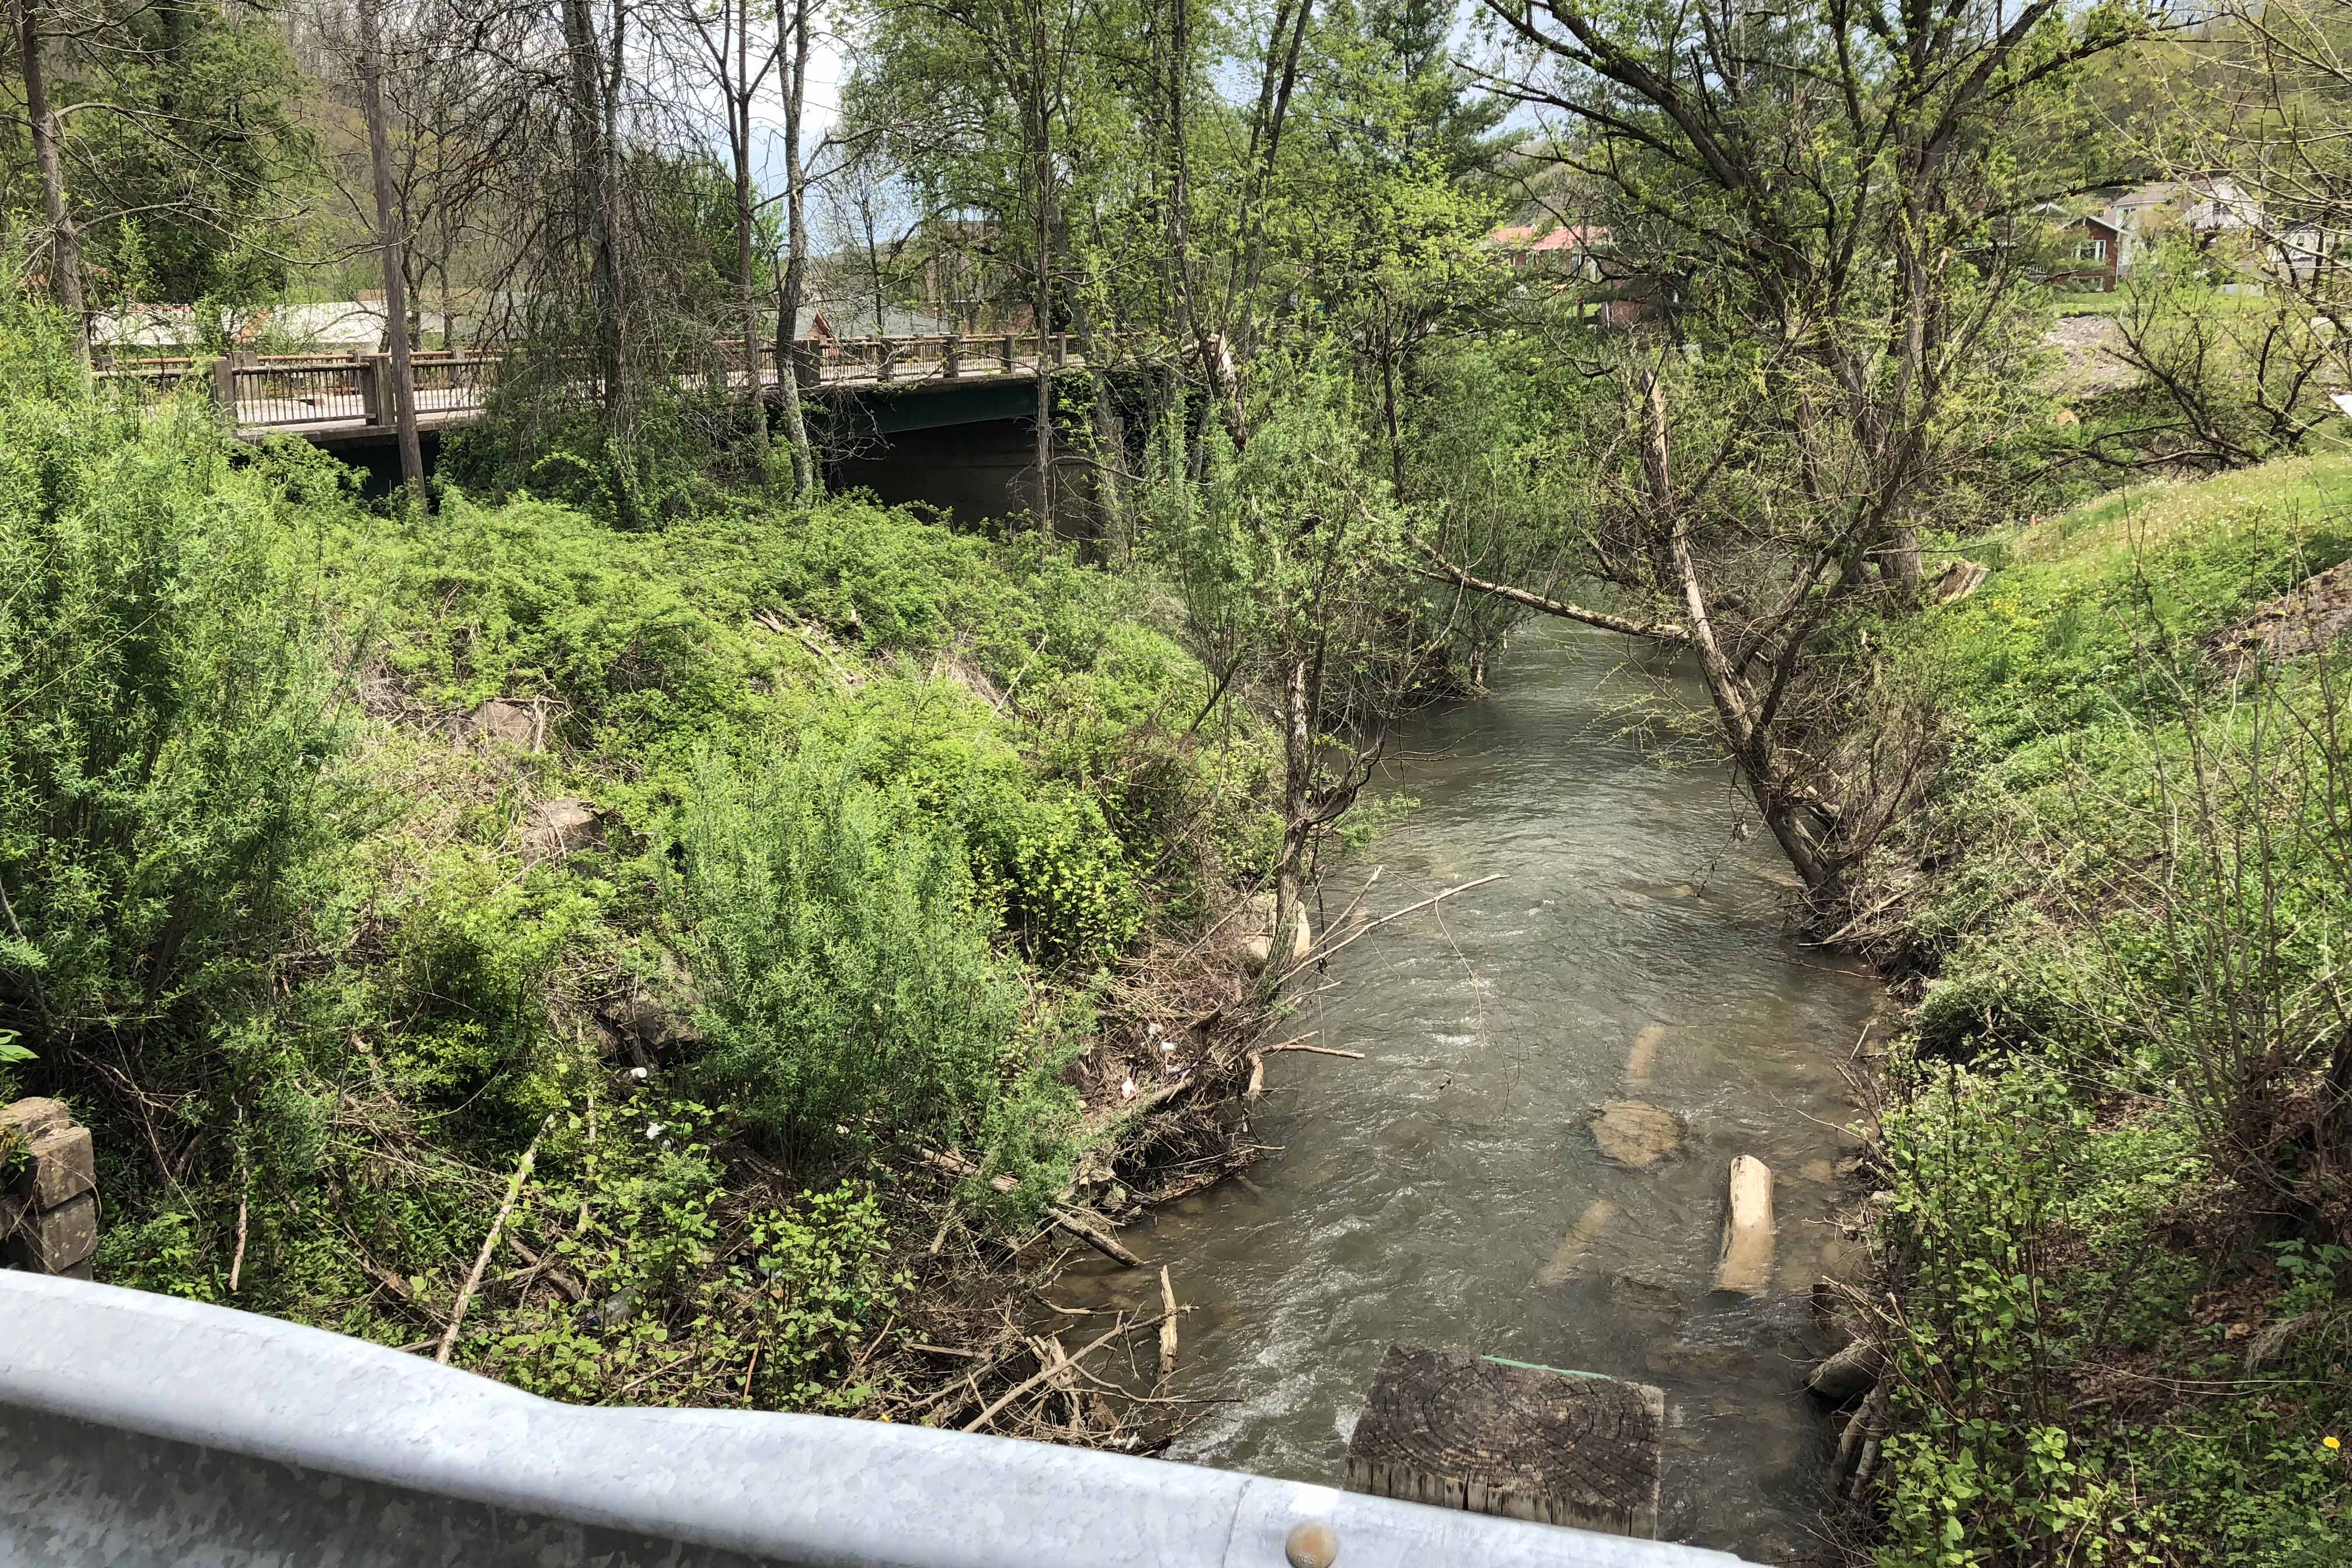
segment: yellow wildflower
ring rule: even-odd
[[[2331,1435],[2323,1437],[2322,1441],[2323,1447],[2332,1451],[2340,1449],[2342,1446],[2340,1440],[2336,1436]]]

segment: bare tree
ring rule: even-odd
[[[377,12],[379,0],[357,0],[361,47],[360,79],[369,144],[376,222],[376,237],[381,254],[398,449],[404,485],[413,503],[424,503],[425,480],[417,422],[406,296],[405,240],[399,225],[399,205],[393,175],[391,137],[384,109],[383,88],[383,53]]]
[[[41,184],[44,215],[50,239],[49,287],[53,299],[70,321],[76,353],[86,364],[89,358],[89,325],[85,305],[79,237],[68,198],[62,151],[62,118],[49,102],[45,54],[47,43],[42,0],[18,0],[18,31],[27,119]]]

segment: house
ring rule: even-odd
[[[2179,181],[2158,181],[2106,193],[2105,207],[2095,216],[2114,231],[2116,273],[2126,278],[2139,261],[2144,261],[2168,233],[2186,233],[2203,247],[2211,246],[2226,235],[2258,230],[2263,218],[2259,205],[2241,185],[2226,176],[2201,176]]]
[[[1610,234],[1606,226],[1561,225],[1546,228],[1534,225],[1500,226],[1488,236],[1485,245],[1516,270],[1532,270],[1599,281],[1601,275],[1599,257],[1609,248]]]
[[[2048,277],[2053,285],[2104,293],[2115,292],[2118,284],[2123,234],[2112,221],[2093,214],[2067,218],[2059,225],[2059,261]]]

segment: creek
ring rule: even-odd
[[[1865,973],[1789,938],[1780,911],[1792,882],[1782,861],[1721,768],[1663,766],[1623,733],[1637,683],[1664,684],[1685,702],[1705,698],[1681,671],[1625,669],[1623,639],[1547,624],[1528,630],[1496,667],[1491,696],[1418,715],[1393,736],[1383,787],[1421,803],[1368,846],[1326,864],[1321,899],[1337,917],[1377,864],[1383,871],[1363,907],[1375,915],[1491,873],[1504,879],[1380,929],[1336,957],[1286,1033],[1365,1054],[1360,1061],[1287,1052],[1271,1058],[1253,1137],[1276,1148],[1239,1179],[1162,1209],[1127,1234],[1139,1253],[1171,1264],[1178,1296],[1190,1305],[1175,1393],[1208,1401],[1169,1457],[1338,1485],[1351,1429],[1384,1349],[1392,1342],[1466,1350],[1648,1382],[1665,1390],[1669,1409],[1661,1535],[1773,1563],[1805,1550],[1829,1451],[1827,1427],[1801,1392],[1813,1279],[1853,1259],[1831,1222],[1849,1111],[1841,1076],[1876,996]],[[1774,1290],[1755,1300],[1709,1294],[1728,1166],[1738,1154],[1758,1155],[1774,1171],[1778,1241]],[[1635,1099],[1676,1113],[1687,1130],[1679,1150],[1645,1171],[1605,1163],[1586,1123],[1602,1102]],[[1157,1282],[1087,1268],[1072,1284],[1094,1301],[1156,1302]]]

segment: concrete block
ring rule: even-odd
[[[86,1127],[70,1126],[51,1131],[34,1138],[27,1146],[33,1163],[29,1189],[33,1207],[43,1210],[57,1208],[96,1189],[92,1136]]]
[[[63,1273],[89,1258],[96,1248],[98,1207],[96,1194],[87,1194],[58,1207],[38,1212],[22,1223],[7,1246],[9,1259],[19,1267],[44,1273]]]
[[[0,1108],[0,1134],[13,1133],[17,1137],[29,1142],[46,1132],[73,1124],[71,1113],[61,1101],[50,1098],[32,1097]]]

